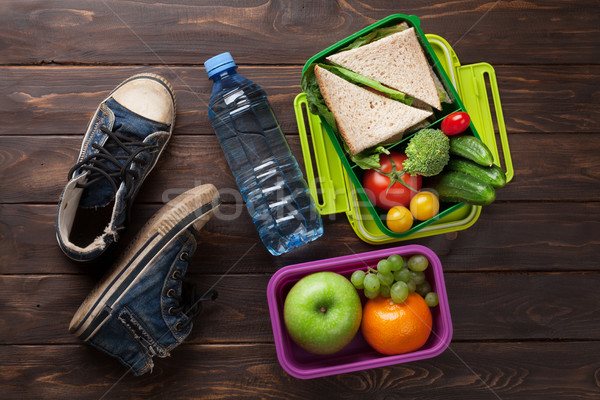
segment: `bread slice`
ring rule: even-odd
[[[355,49],[345,51],[328,56],[327,60],[359,74],[366,76],[390,87],[423,101],[436,109],[441,110],[440,100],[434,80],[430,72],[430,66],[416,36],[414,28],[410,28],[401,32],[396,33]]]
[[[323,68],[316,66],[315,73],[321,93],[329,110],[333,113],[340,133],[347,144],[352,154],[356,154],[368,148],[388,141],[393,137],[397,142],[404,131],[432,115],[433,113],[408,106],[403,103],[373,92],[353,84]]]

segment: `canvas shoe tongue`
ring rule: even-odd
[[[130,111],[111,98],[105,103],[114,114],[115,120],[112,131],[129,139],[133,139],[136,143],[127,144],[128,150],[135,150],[141,145],[145,145],[143,142],[146,137],[155,132],[160,131],[168,131],[170,126],[149,120]],[[115,194],[112,184],[107,178],[103,177],[85,189],[80,200],[80,207],[88,208],[97,207],[103,207],[109,204],[114,200]],[[108,137],[103,147],[114,157],[123,157],[119,159],[119,165],[109,161],[106,164],[110,170],[121,169],[127,160],[128,152],[112,138]],[[149,158],[148,152],[146,150],[136,157],[139,159]],[[126,197],[126,191],[121,191],[122,195]],[[119,188],[122,182],[117,182]],[[104,138],[109,135],[104,134]]]

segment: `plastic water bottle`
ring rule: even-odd
[[[267,249],[274,255],[279,255],[316,239],[323,234],[322,221],[297,163],[280,128],[266,95],[259,85],[237,74],[237,67],[230,53],[223,53],[204,62],[207,74],[214,84],[209,103],[209,117],[250,214],[259,232],[260,237]]]

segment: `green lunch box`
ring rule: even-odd
[[[460,203],[442,203],[439,214],[432,219],[414,224],[410,230],[402,233],[391,232],[380,217],[384,212],[374,206],[368,198],[361,184],[362,170],[350,160],[336,134],[322,118],[309,112],[304,92],[295,97],[294,106],[310,192],[315,200],[321,216],[345,212],[356,234],[367,243],[381,244],[453,232],[468,228],[476,222],[481,212],[481,207]],[[414,29],[428,59],[452,100],[452,104],[443,103],[443,110],[435,112],[436,121],[429,127],[439,128],[442,118],[455,111],[467,111],[471,118],[471,126],[467,131],[479,138],[490,148],[496,164],[502,166],[510,182],[514,174],[494,69],[487,62],[461,66],[456,54],[447,41],[437,35],[425,34],[421,31],[419,18],[397,13],[375,23],[320,52],[306,62],[303,73],[310,64],[324,61],[326,57],[361,36],[375,29],[405,22]],[[412,135],[408,135],[401,142],[386,147],[390,149],[403,148]],[[498,133],[495,132],[488,89],[491,93]],[[501,146],[501,154],[497,143],[497,135]]]

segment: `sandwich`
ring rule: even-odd
[[[326,57],[327,64],[311,64],[303,74],[302,84],[311,112],[322,116],[340,137],[351,159],[363,169],[379,166],[379,153],[386,151],[383,145],[399,142],[406,133],[411,133],[432,123],[433,109],[442,110],[441,103],[450,101],[445,90],[429,64],[413,29],[404,23],[396,26],[377,29],[357,39],[339,52]]]
[[[381,94],[371,91],[350,82],[330,71],[317,65],[314,70],[325,103],[335,117],[339,133],[348,146],[351,153],[355,155],[366,149],[384,142],[392,143],[398,140],[397,136],[432,115],[432,112],[411,107],[400,101],[394,100]]]
[[[413,27],[404,30],[363,46],[328,56],[326,60],[357,73],[363,75],[424,102],[434,108],[441,110],[441,104],[432,69],[418,41]]]

